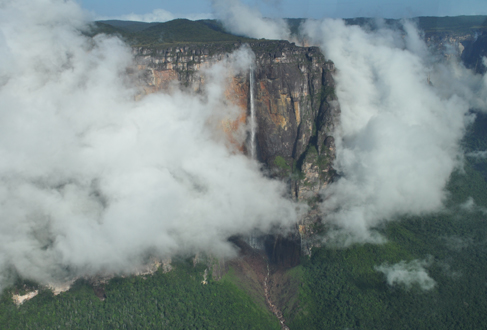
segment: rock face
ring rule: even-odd
[[[481,74],[485,74],[487,70],[486,66],[483,62],[483,58],[487,56],[487,32],[485,32],[473,39],[470,43],[466,44],[465,49],[462,54],[462,59],[466,67],[472,69],[477,73]]]
[[[305,199],[313,196],[333,178],[332,162],[335,157],[334,141],[332,135],[340,111],[335,94],[335,85],[333,75],[335,68],[333,63],[326,60],[317,47],[300,47],[286,41],[256,41],[249,44],[255,55],[254,86],[250,86],[249,74],[234,75],[228,85],[226,95],[227,99],[241,108],[242,114],[236,122],[227,124],[227,129],[231,130],[246,122],[250,111],[250,88],[253,88],[257,127],[256,138],[257,159],[265,164],[271,176],[277,177],[288,182],[293,198]],[[173,46],[159,49],[135,48],[134,53],[141,69],[146,70],[143,78],[145,93],[174,89],[176,84],[197,93],[201,91],[205,81],[204,75],[200,74],[201,69],[224,59],[230,53],[240,47],[239,43],[223,44],[185,45]]]
[[[483,74],[487,71],[487,67],[483,63],[483,57],[487,56],[487,32],[479,30],[472,30],[471,32],[459,33],[454,34],[445,32],[427,33],[425,35],[425,40],[428,46],[436,50],[438,54],[448,58],[453,57],[460,59],[467,68],[472,69],[475,73]]]
[[[472,43],[475,37],[475,33],[471,33],[455,34],[444,32],[445,33],[431,32],[425,34],[424,37],[427,45],[432,48],[437,50],[442,55],[447,57],[454,56],[461,56],[463,53],[466,47]]]
[[[34,290],[36,291],[29,292],[23,295],[15,294],[12,295],[12,299],[14,303],[18,306],[22,305],[24,302],[29,300],[33,298],[38,295],[38,290]]]

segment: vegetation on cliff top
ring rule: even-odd
[[[96,22],[90,35],[95,35],[99,33],[114,34],[118,34],[132,46],[137,47],[159,47],[162,45],[166,45],[182,43],[203,43],[248,42],[255,39],[240,37],[226,32],[222,29],[214,22],[209,20],[193,21],[185,19],[178,19],[167,22],[161,23],[154,23],[132,22],[112,20]]]

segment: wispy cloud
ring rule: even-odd
[[[290,34],[289,29],[286,23],[283,19],[267,19],[262,16],[258,9],[250,7],[237,0],[212,0],[212,5],[215,17],[221,20],[226,29],[232,33],[254,38],[277,39],[288,39]]]
[[[414,260],[410,262],[402,261],[393,265],[385,264],[374,267],[375,270],[382,273],[386,276],[387,283],[392,286],[397,285],[404,285],[408,290],[416,284],[423,290],[431,290],[436,286],[436,282],[429,276],[425,268],[426,267],[431,265],[431,260]]]
[[[487,151],[474,151],[476,152],[472,152],[466,153],[466,156],[469,157],[482,159],[486,159],[487,157]]]

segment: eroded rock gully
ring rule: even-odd
[[[266,262],[267,273],[264,280],[264,294],[268,307],[273,314],[277,317],[283,330],[289,330],[285,323],[285,320],[281,311],[272,301],[272,299],[270,293],[270,286],[272,282],[269,281],[270,275],[270,269],[269,264],[270,263]]]
[[[213,270],[213,278],[217,280],[222,273],[227,272],[231,269],[235,277],[236,284],[243,290],[249,294],[257,303],[266,308],[278,319],[282,329],[289,329],[286,324],[282,309],[284,305],[291,310],[298,308],[299,301],[297,300],[299,283],[295,281],[291,284],[288,277],[285,274],[287,270],[299,263],[299,259],[295,260],[292,257],[287,260],[278,259],[279,261],[267,253],[273,253],[272,249],[267,251],[255,249],[249,246],[244,239],[234,236],[231,240],[240,250],[238,258],[214,265]],[[274,238],[270,236],[265,238],[269,245],[276,246],[279,250],[284,244],[289,244],[297,247],[297,253],[291,253],[291,255],[299,255],[299,248],[289,239],[287,243],[271,244]],[[278,240],[285,240],[281,236]]]

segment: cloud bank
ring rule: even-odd
[[[329,225],[328,240],[345,246],[357,242],[384,242],[383,238],[373,229],[402,215],[419,215],[440,210],[446,197],[445,186],[452,171],[461,164],[462,154],[459,143],[467,127],[475,118],[467,112],[472,108],[483,111],[487,108],[487,79],[468,70],[451,55],[449,62],[433,54],[427,46],[413,23],[404,20],[402,30],[393,30],[378,22],[376,31],[367,31],[357,26],[348,26],[341,20],[326,19],[321,21],[309,20],[301,26],[301,33],[311,44],[319,46],[325,55],[335,63],[337,70],[335,77],[337,86],[336,91],[341,107],[341,118],[335,135],[337,158],[334,166],[340,175],[339,179],[323,191],[324,202],[322,206],[325,215],[322,221]],[[251,17],[242,14],[242,23],[232,11],[245,5],[235,0],[225,7],[223,2],[214,1],[217,15],[226,24],[236,25],[229,30],[257,38],[266,37],[267,31],[275,29],[283,31],[281,38],[290,39],[289,31],[275,22],[269,21],[270,26],[248,31],[243,29],[258,26],[262,16],[246,7],[244,11]]]
[[[408,263],[403,261],[393,265],[383,264],[383,265],[374,267],[375,271],[382,272],[386,277],[387,283],[392,286],[397,285],[404,285],[408,290],[416,284],[423,290],[431,290],[436,286],[436,282],[429,276],[425,268],[426,267],[431,265],[431,261],[425,260],[414,260]]]
[[[342,177],[323,191],[325,201],[322,206],[325,216],[323,221],[333,226],[329,238],[337,238],[346,245],[356,242],[379,242],[383,239],[371,229],[400,215],[419,215],[440,210],[446,197],[445,186],[452,171],[460,164],[461,154],[459,143],[469,122],[468,110],[473,104],[482,105],[481,99],[462,87],[457,78],[472,75],[462,67],[454,63],[437,64],[412,23],[404,22],[404,33],[388,29],[380,29],[374,32],[367,32],[356,26],[346,26],[342,20],[326,20],[321,22],[308,21],[303,28],[313,43],[319,44],[325,55],[336,63],[337,94],[341,107],[341,123],[335,134],[337,149],[336,168]],[[481,95],[479,86],[477,96]],[[475,77],[481,84],[482,79]]]
[[[4,3],[0,7],[0,172],[0,290],[11,272],[43,283],[54,282],[74,276],[133,271],[149,256],[162,257],[175,254],[203,251],[217,255],[231,255],[235,252],[226,239],[233,234],[246,234],[255,228],[265,232],[273,226],[286,226],[295,222],[297,217],[295,205],[285,197],[286,187],[279,182],[268,179],[261,174],[257,163],[231,149],[217,127],[224,120],[232,120],[237,114],[224,101],[225,71],[249,69],[251,55],[242,50],[208,72],[207,92],[201,97],[177,92],[170,94],[154,94],[135,101],[138,92],[125,68],[133,67],[131,50],[118,39],[101,35],[90,40],[79,32],[86,27],[87,17],[73,1],[41,0],[19,0]]]

